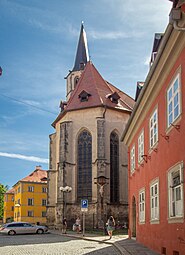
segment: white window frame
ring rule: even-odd
[[[28,192],[34,192],[34,186],[28,186]]]
[[[28,210],[27,212],[27,214],[28,212],[27,217],[34,217],[34,211],[32,211]]]
[[[169,219],[176,219],[183,218],[184,216],[184,199],[183,194],[184,194],[183,175],[183,162],[180,162],[171,168],[168,172],[168,193],[169,213]]]
[[[172,81],[167,91],[167,127],[169,128],[172,123],[178,118],[181,113],[181,88],[180,73],[178,73]],[[174,91],[176,83],[177,80],[177,87],[175,91]],[[175,111],[178,110],[178,113],[175,117]],[[175,102],[178,97],[178,102],[179,103]]]
[[[140,190],[139,195],[139,222],[141,223],[145,223],[145,189],[141,189],[143,190]]]
[[[47,206],[47,199],[42,199],[42,206]]]
[[[151,221],[158,221],[159,219],[159,181],[158,179],[154,181],[153,181],[150,186],[150,217]]]
[[[47,187],[42,187],[42,193],[47,193]]]
[[[47,215],[46,211],[42,211],[42,217],[46,217]]]
[[[34,199],[32,198],[28,198],[28,206],[33,206],[34,204]]]
[[[138,161],[139,165],[143,160],[143,157],[142,157],[144,154],[144,131],[143,129],[138,138]]]
[[[133,145],[131,150],[130,151],[130,167],[131,175],[135,170],[135,145]]]
[[[158,109],[155,109],[155,110],[152,115],[150,119],[149,125],[150,139],[150,148],[154,147],[155,145],[158,141]]]

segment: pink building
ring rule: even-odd
[[[129,164],[129,172],[128,176],[129,190],[129,236],[136,238],[137,241],[147,246],[161,254],[174,255],[185,255],[185,173],[184,169],[185,165],[185,30],[185,1],[174,1],[169,23],[164,34],[155,34],[154,43],[151,61],[151,67],[145,82],[138,97],[133,112],[121,140],[128,146]]]

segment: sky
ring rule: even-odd
[[[149,68],[149,62],[155,33],[164,32],[169,21],[169,14],[173,2],[166,0],[91,0],[0,0],[0,65],[3,70],[0,80],[0,183],[7,185],[11,188],[17,182],[34,171],[36,166],[41,165],[44,170],[48,170],[49,150],[49,135],[56,132],[51,125],[59,113],[59,102],[66,99],[66,82],[65,78],[74,65],[75,56],[82,20],[87,34],[88,46],[91,60],[104,79],[108,81],[129,95],[134,98],[135,94],[137,81],[145,81]]]

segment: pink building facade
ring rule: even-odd
[[[130,238],[136,238],[137,241],[147,246],[161,254],[174,255],[185,255],[185,222],[184,218],[185,214],[185,161],[185,31],[178,29],[185,26],[185,15],[183,11],[184,5],[179,7],[176,2],[175,11],[180,11],[181,17],[174,25],[174,19],[168,25],[155,55],[155,59],[152,64],[144,85],[137,100],[135,107],[121,140],[128,146],[129,164],[128,170],[129,198],[129,234]],[[173,10],[170,17],[174,15]]]

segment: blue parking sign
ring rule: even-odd
[[[81,202],[81,208],[88,208],[88,200],[86,199],[82,199]]]

